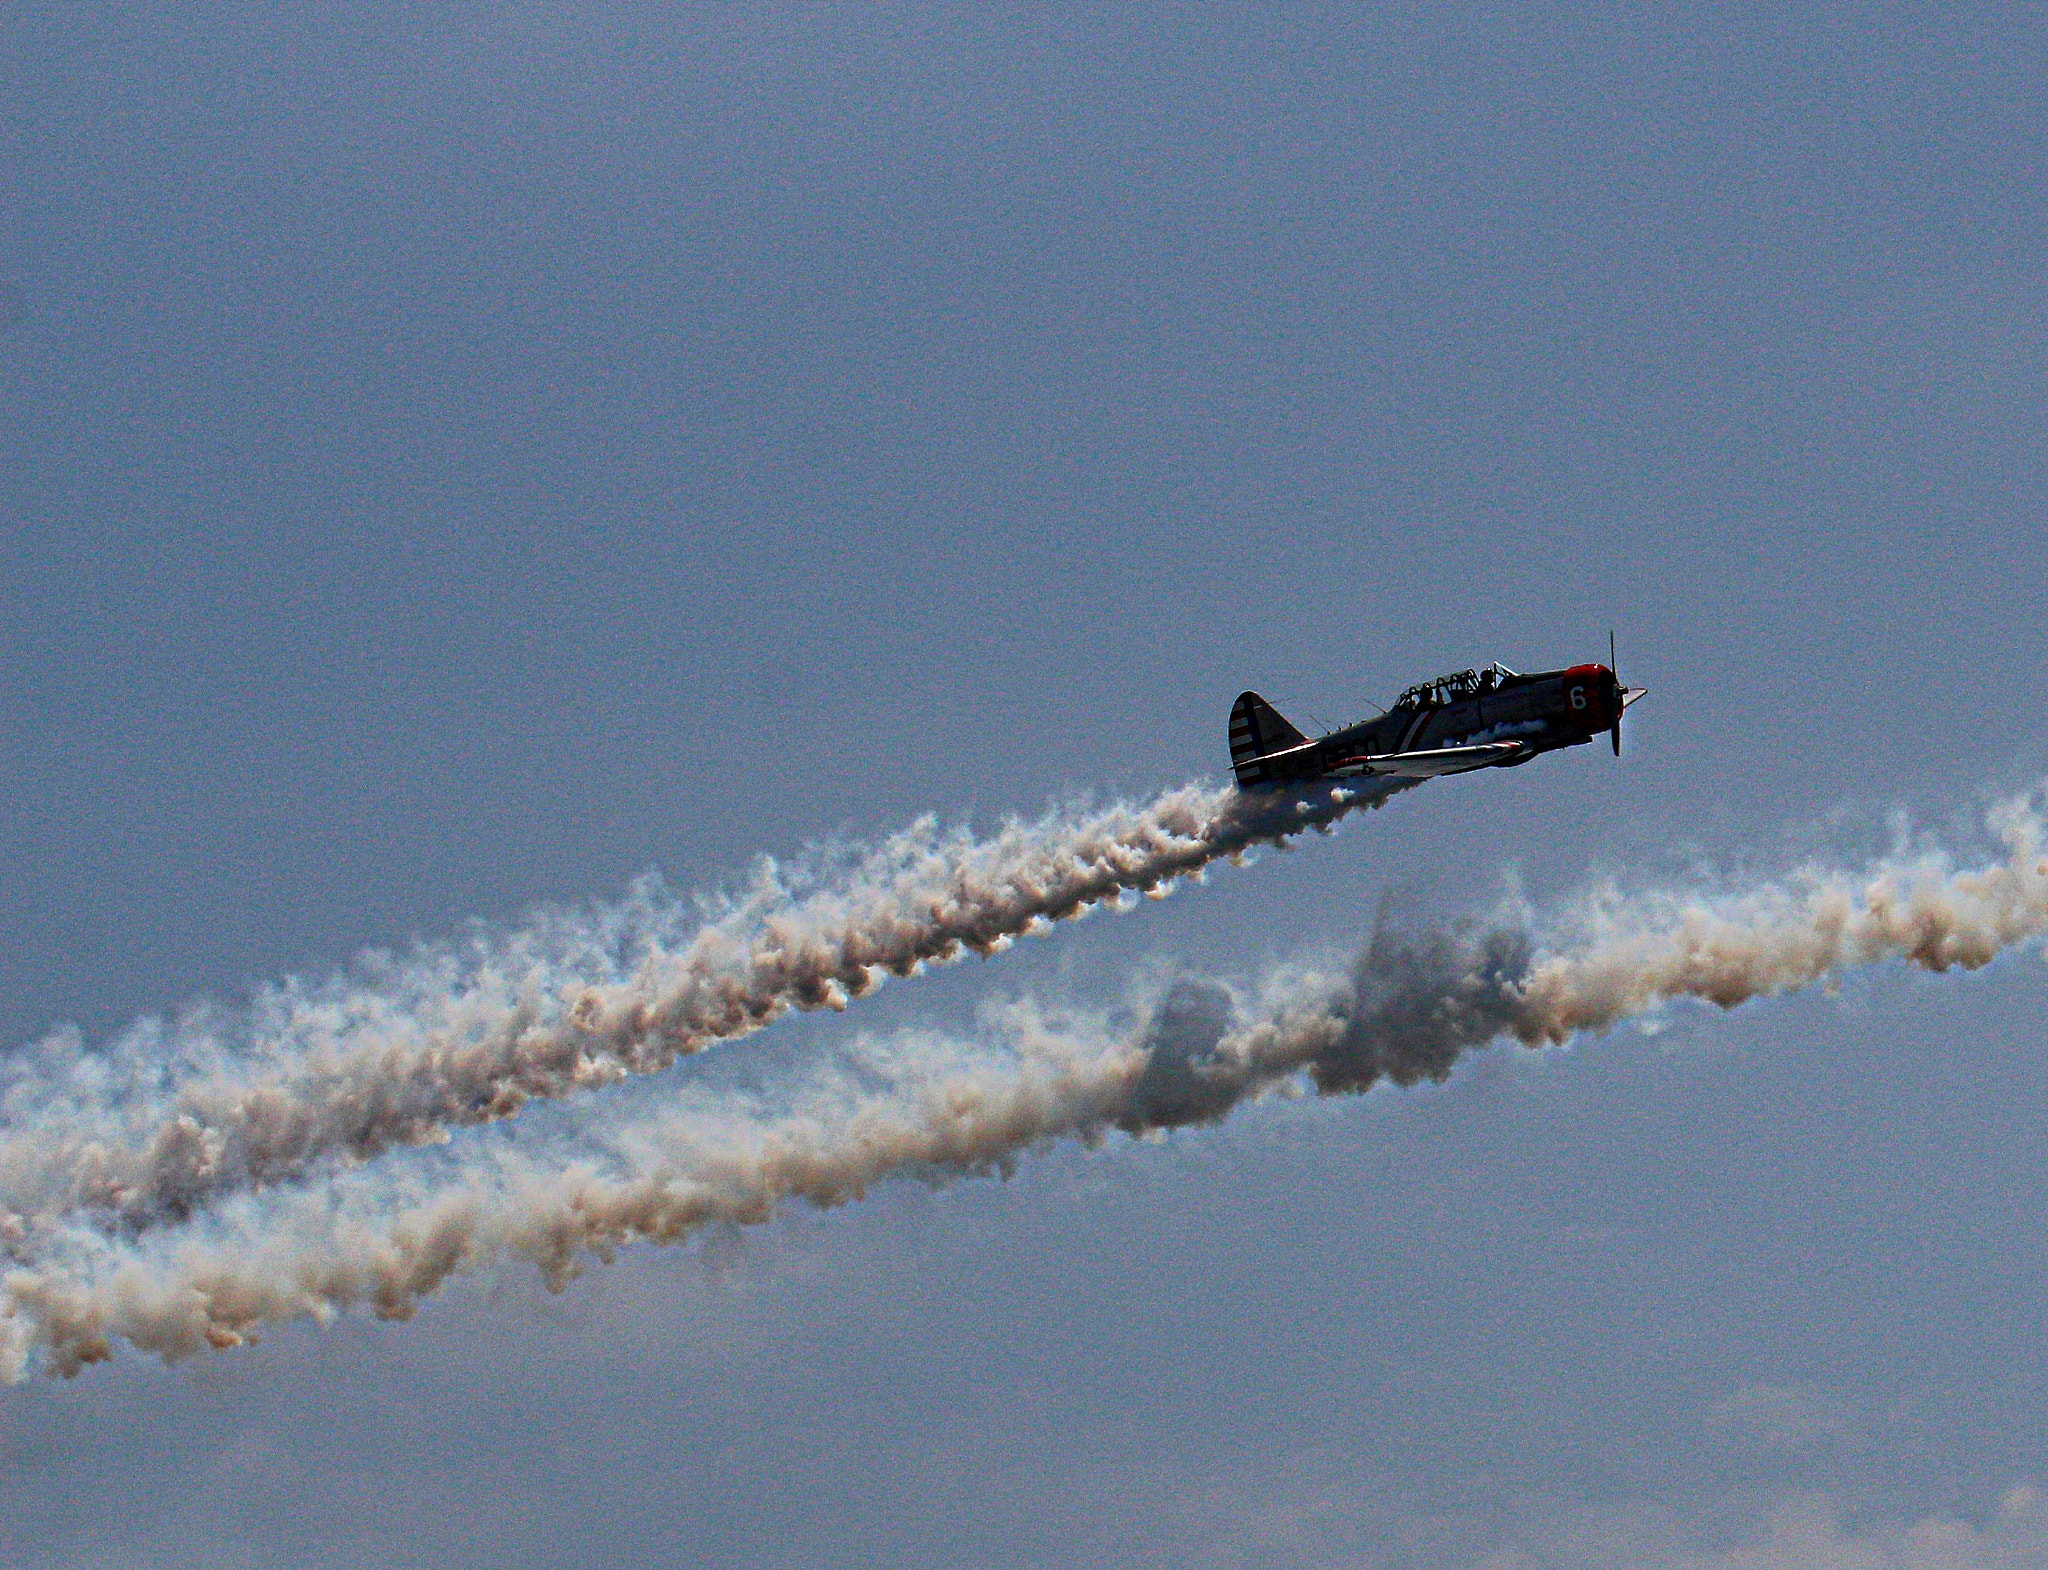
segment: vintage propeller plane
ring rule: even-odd
[[[1408,688],[1383,715],[1310,739],[1254,692],[1243,692],[1231,711],[1229,736],[1233,769],[1241,788],[1275,787],[1334,777],[1369,776],[1421,779],[1484,768],[1518,766],[1547,751],[1587,743],[1605,730],[1619,756],[1623,713],[1648,689],[1625,687],[1617,676],[1611,647],[1609,665],[1590,664],[1524,675],[1496,663],[1481,671],[1465,670]]]

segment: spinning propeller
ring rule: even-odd
[[[1610,629],[1610,668],[1616,687],[1616,706],[1610,734],[1614,754],[1618,757],[1621,753],[1622,718],[1627,706],[1645,693],[1648,689],[1630,689],[1622,684],[1619,675],[1614,630]]]

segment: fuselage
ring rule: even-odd
[[[1517,751],[1473,766],[1516,766],[1546,751],[1583,744],[1616,727],[1624,702],[1624,690],[1608,665],[1588,664],[1557,671],[1521,674],[1494,667],[1482,673],[1464,672],[1410,689],[1385,714],[1315,738],[1295,740],[1237,764],[1240,784],[1278,785],[1316,778],[1373,772],[1371,759],[1492,743],[1516,743]]]

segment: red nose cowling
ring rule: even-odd
[[[1604,729],[1609,731],[1615,753],[1620,754],[1620,732],[1623,707],[1621,685],[1614,671],[1606,665],[1590,664],[1570,668],[1566,673],[1568,682],[1567,693],[1577,689],[1583,692],[1585,708],[1573,717],[1583,723],[1589,736]]]

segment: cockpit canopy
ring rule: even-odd
[[[1494,691],[1516,673],[1495,661],[1483,671],[1463,670],[1412,687],[1403,692],[1393,705],[1397,710],[1439,707]]]

